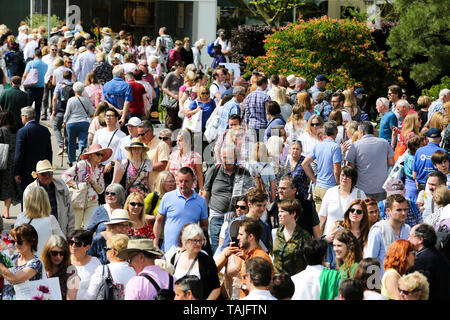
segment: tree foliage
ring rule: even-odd
[[[307,21],[299,20],[266,37],[265,43],[266,55],[255,58],[247,57],[247,73],[257,68],[269,75],[276,73],[286,75],[293,74],[304,77],[312,85],[317,74],[324,74],[330,81],[327,88],[332,90],[356,87],[363,87],[372,96],[385,95],[387,86],[394,83],[403,84],[403,79],[399,76],[399,72],[390,68],[383,53],[379,52],[371,35],[371,30],[365,24],[352,20],[342,20],[332,19],[324,16],[319,19],[315,18]]]
[[[32,20],[32,24],[29,16],[27,16],[24,21],[26,22],[26,23],[31,29],[38,28],[41,26],[48,27],[48,16],[43,14],[37,13],[33,13]],[[59,28],[61,26],[63,22],[59,17],[55,15],[51,15],[50,20],[50,28],[57,27]],[[45,35],[46,37],[47,35],[49,30],[48,29]]]
[[[388,52],[388,56],[391,60],[393,64],[409,70],[410,76],[418,86],[422,87],[434,81],[447,73],[450,68],[450,25],[449,21],[450,1],[446,0],[396,0],[394,4],[400,16],[398,25],[392,29],[387,42],[391,48]]]
[[[422,91],[422,95],[426,95],[432,98],[433,99],[437,99],[439,96],[440,91],[443,89],[450,88],[450,78],[449,76],[445,76],[441,78],[441,83],[437,84],[433,86],[429,89],[423,89]]]

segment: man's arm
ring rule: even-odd
[[[388,157],[387,164],[389,166],[394,166],[395,164],[395,162],[394,157],[390,157],[389,159]]]
[[[204,229],[208,230],[208,219],[203,219],[201,220],[200,221],[200,226],[203,230]]]
[[[127,116],[128,114],[130,102],[129,101],[125,101],[123,109],[122,114],[120,121],[121,126],[125,125]]]
[[[333,166],[334,178],[335,176],[336,184],[338,184],[339,186],[341,168],[341,164],[340,162],[338,163],[334,163]]]
[[[305,173],[310,180],[313,181],[314,185],[316,182],[316,178],[314,175],[314,173],[310,165],[314,160],[308,155],[303,161],[301,164],[305,172]]]
[[[153,229],[155,237],[154,242],[155,247],[159,248],[159,241],[163,225],[164,225],[165,220],[165,216],[161,214],[158,212]]]

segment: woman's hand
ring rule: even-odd
[[[91,183],[91,185],[95,183],[94,179],[88,174],[86,174],[86,180],[90,185]]]
[[[233,254],[237,254],[241,251],[238,247],[234,247],[230,245],[231,246],[226,247],[222,252],[225,257],[228,258],[229,258],[229,256]],[[232,243],[234,243],[233,241]]]

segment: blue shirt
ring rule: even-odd
[[[164,232],[164,240],[162,250],[166,252],[173,246],[178,247],[178,237],[181,230],[184,225],[190,223],[197,223],[201,220],[204,220],[208,218],[208,213],[206,199],[195,192],[187,199],[181,194],[178,188],[176,190],[166,193],[162,198],[157,212],[165,217]]]
[[[38,70],[38,83],[34,86],[32,87],[38,87],[43,88],[45,85],[45,80],[44,82],[46,72],[47,72],[48,67],[46,63],[45,63],[40,59],[35,58],[35,59],[27,63],[25,70],[26,71],[30,72],[30,68],[34,68]]]
[[[114,77],[112,80],[106,83],[103,88],[103,95],[104,99],[119,109],[123,109],[125,101],[132,102],[133,100],[132,89],[131,85],[126,82],[126,81],[119,77]]]
[[[393,126],[397,127],[398,125],[398,120],[396,116],[392,111],[388,111],[388,112],[384,114],[381,118],[380,123],[379,134],[379,138],[382,138],[386,140],[390,143],[391,143],[392,134],[392,130],[391,127]]]
[[[316,185],[322,188],[328,189],[332,187],[337,185],[337,183],[334,174],[334,163],[342,163],[342,154],[340,146],[332,139],[327,138],[315,146],[312,153],[309,155],[312,159],[316,159],[318,167],[317,180]]]
[[[241,113],[240,106],[238,102],[235,98],[233,98],[225,104],[222,108],[220,115],[219,125],[218,132],[218,136],[220,136],[225,130],[229,128],[228,121],[229,121],[229,117],[234,114],[238,114],[240,117]]]
[[[206,123],[214,110],[216,107],[215,101],[211,98],[209,102],[204,103],[200,102],[197,98],[190,104],[189,108],[192,110],[196,109],[199,105],[201,106],[202,114],[202,128],[206,128]]]
[[[308,91],[308,92],[311,96],[313,99],[316,104],[317,102],[316,97],[319,92],[323,92],[324,90],[321,89],[314,85],[314,86],[311,87]]]
[[[266,129],[265,132],[264,142],[267,142],[268,140],[271,136],[271,128],[277,125],[281,125],[284,127],[286,124],[285,120],[283,118],[281,115],[281,114],[270,120]]]
[[[414,157],[413,172],[416,172],[417,176],[417,181],[420,183],[425,183],[427,177],[430,172],[438,170],[434,166],[431,160],[432,154],[437,150],[441,150],[446,152],[446,150],[440,148],[438,144],[433,142],[429,142],[426,146],[419,148],[416,152]]]

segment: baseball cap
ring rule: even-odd
[[[442,137],[441,136],[441,131],[439,129],[435,128],[430,128],[427,132],[427,137],[434,138]]]
[[[404,189],[404,185],[401,179],[393,179],[388,182],[388,183],[385,190],[386,190],[386,196],[389,197],[390,195],[397,194],[402,194]]]
[[[327,79],[324,75],[320,74],[316,76],[315,81],[315,82],[319,82],[324,81],[329,82],[328,77]]]
[[[127,125],[128,127],[128,125],[135,126],[135,127],[139,125],[142,121],[137,117],[133,117],[129,119]]]
[[[288,76],[287,75],[286,79],[289,84],[290,85],[294,85],[296,80],[296,76],[292,74]]]

